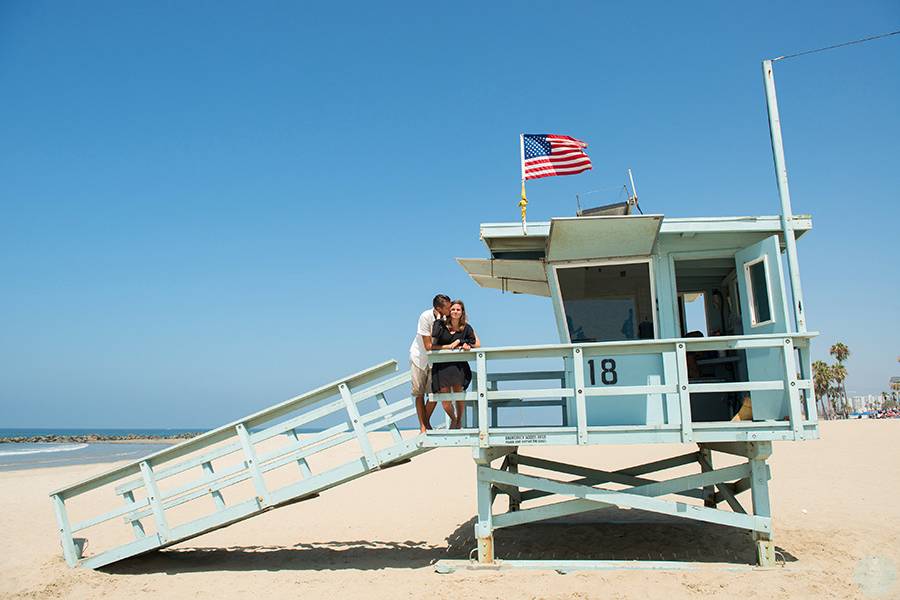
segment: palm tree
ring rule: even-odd
[[[839,403],[841,415],[842,413],[846,417],[848,404],[845,391],[844,382],[847,376],[847,371],[845,366],[839,363],[830,367],[831,378],[835,383],[834,391],[833,395],[836,403]]]
[[[816,360],[812,365],[814,376],[814,391],[817,403],[821,402],[823,416],[827,419],[831,419],[826,400],[830,394],[831,382],[831,370],[828,364],[820,360]]]
[[[844,361],[848,359],[850,355],[850,350],[843,342],[837,342],[830,347],[829,354],[834,357],[837,362],[836,368],[841,368],[835,375],[839,374],[843,376],[839,377],[834,377],[843,397],[843,402],[846,406],[848,402],[844,381],[847,375],[846,369],[843,365]]]
[[[850,354],[849,348],[841,342],[837,342],[831,346],[829,351],[830,355],[836,359],[838,363],[842,363],[849,358]]]

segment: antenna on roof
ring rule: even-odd
[[[632,170],[628,167],[628,174],[631,185],[631,194],[628,198],[628,203],[638,210],[642,215],[643,213],[638,203],[638,196],[636,192]]]

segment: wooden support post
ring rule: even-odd
[[[484,351],[478,351],[476,359],[477,385],[478,428],[479,426],[479,448],[485,448],[489,446],[489,428],[487,386],[486,359]],[[488,492],[490,487],[488,483]]]
[[[680,342],[676,344],[677,384],[679,399],[681,422],[681,442],[688,443],[693,441],[691,408],[690,403],[690,394],[688,390],[689,380],[687,368],[685,343]]]
[[[243,451],[247,467],[251,474],[257,494],[256,500],[260,508],[264,508],[270,505],[270,501],[269,494],[261,471],[258,464],[258,460],[254,449],[250,439],[249,433],[243,423],[239,423],[236,427],[236,429]]]
[[[351,425],[355,432],[365,461],[369,469],[375,469],[379,467],[379,462],[374,452],[363,424],[356,404],[353,399],[352,394],[346,383],[341,383],[338,387],[350,419]]]
[[[575,347],[572,354],[575,393],[576,410],[577,440],[578,444],[582,445],[588,442],[586,404],[584,389],[585,385],[584,374],[584,363],[582,351],[581,347]]]
[[[224,498],[219,490],[214,490],[210,488],[215,505],[218,510],[221,510],[225,508]],[[205,475],[209,476],[214,474],[214,470],[210,461],[202,462],[202,468]]]
[[[305,458],[301,456],[297,461],[302,477],[306,479],[312,476],[311,470],[309,466],[308,462]],[[292,429],[285,433],[294,441],[298,443],[300,442],[299,436],[296,429]]]
[[[710,450],[702,446],[700,446],[698,454],[698,461],[701,468],[701,472],[708,472],[713,470],[712,454]],[[712,508],[716,508],[716,493],[715,486],[705,486],[703,489],[703,496],[704,506]]]
[[[131,522],[132,528],[136,539],[139,539],[145,537],[145,532],[142,524],[139,519],[132,519]],[[133,491],[129,490],[123,493],[123,498],[128,505],[134,503],[135,499]]]
[[[139,466],[141,471],[145,489],[147,493],[148,500],[154,516],[156,528],[160,543],[166,543],[169,539],[169,530],[159,490],[150,465],[146,461],[142,461]]]
[[[491,483],[485,470],[490,471],[490,467],[477,465],[477,505],[478,515],[475,527],[475,534],[477,545],[478,563],[487,564],[494,563],[493,524],[492,505],[493,499]]]
[[[771,509],[768,490],[769,471],[764,459],[749,459],[750,469],[752,507],[754,515],[771,518]],[[772,530],[765,532],[753,531],[752,536],[756,546],[758,562],[760,566],[775,566],[775,549]]]
[[[52,496],[53,504],[58,526],[58,530],[65,560],[70,567],[76,566],[79,558],[72,535],[71,529],[63,499],[57,494]]]

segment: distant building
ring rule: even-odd
[[[880,396],[870,394],[868,395],[849,396],[848,401],[851,408],[851,412],[858,413],[864,412],[877,409],[881,402]]]
[[[893,392],[900,392],[900,377],[894,376],[896,377],[891,377],[890,382],[890,390]]]

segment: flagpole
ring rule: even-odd
[[[521,212],[523,235],[527,236],[527,226],[526,219],[527,201],[525,185],[524,147],[524,134],[520,133],[520,156],[521,178],[522,185],[521,198],[519,205]]]

